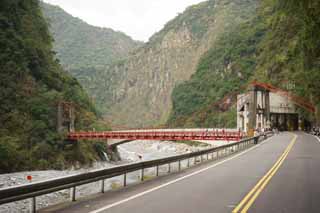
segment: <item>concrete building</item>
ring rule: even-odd
[[[244,131],[248,132],[249,128],[255,129],[260,128],[272,128],[276,127],[280,130],[299,130],[299,116],[296,110],[295,104],[286,97],[282,96],[278,94],[263,90],[254,90],[237,96],[237,128]],[[251,116],[250,113],[256,114],[256,116]],[[254,104],[257,107],[253,107]],[[251,121],[250,119],[256,119]]]

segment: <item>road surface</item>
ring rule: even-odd
[[[320,213],[320,141],[314,137],[301,132],[281,133],[246,151],[215,162],[210,162],[176,173],[160,177],[140,184],[94,196],[72,203],[68,203],[42,210],[42,212],[56,212],[127,213],[193,213],[197,212],[202,213],[228,213],[232,212],[237,213],[255,213],[288,213]]]

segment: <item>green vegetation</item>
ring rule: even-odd
[[[150,175],[144,175],[143,178],[144,181],[147,181],[152,179],[155,178],[154,176]]]
[[[142,45],[142,42],[134,41],[128,36],[121,32],[117,32],[111,29],[92,26],[79,19],[72,16],[59,7],[45,3],[41,3],[41,7],[45,16],[49,23],[49,28],[52,33],[54,39],[53,48],[57,53],[56,57],[59,59],[64,69],[68,70],[81,84],[90,96],[100,112],[107,112],[112,101],[112,97],[113,87],[118,83],[113,79],[117,79],[118,74],[108,68],[111,64],[118,65],[123,64],[129,53]]]
[[[197,71],[189,80],[176,87],[172,94],[173,108],[168,124],[172,126],[203,127],[236,127],[235,107],[222,108],[223,103],[217,102],[230,95],[225,101],[235,102],[235,94],[244,90],[247,84],[254,79],[261,81],[270,82],[280,87],[285,87],[279,83],[288,80],[295,84],[294,93],[308,98],[315,104],[319,103],[320,94],[319,89],[320,42],[317,36],[320,31],[320,2],[313,0],[298,1],[290,0],[263,0],[256,15],[246,23],[241,25],[231,33],[226,33],[219,40],[218,44],[211,48],[202,58],[198,65]]]
[[[116,190],[122,187],[122,185],[118,182],[112,182],[110,185],[110,186],[112,190]]]
[[[161,40],[171,29],[177,31],[183,26],[187,26],[190,31],[194,35],[199,39],[207,32],[211,24],[213,24],[214,20],[215,7],[216,1],[212,0],[210,1],[202,2],[202,3],[188,7],[183,13],[179,14],[173,19],[167,23],[163,29],[151,37],[150,41],[151,43],[157,40]]]
[[[320,98],[320,42],[319,38],[320,28],[320,2],[315,0],[291,0],[275,1],[267,0],[268,6],[274,8],[275,12],[270,22],[268,32],[261,44],[261,52],[258,59],[258,65],[255,77],[261,77],[280,87],[286,86],[282,83],[284,80],[292,82],[295,86],[292,91],[298,95],[307,98],[319,108]],[[312,116],[306,112],[302,113],[311,120],[315,120],[316,117]],[[320,121],[320,116],[317,114],[317,121]]]
[[[202,127],[207,127],[211,126],[218,127],[234,127],[236,124],[234,108],[228,111],[221,110],[221,106],[218,102],[228,95],[230,95],[230,100],[224,101],[234,101],[236,92],[243,90],[243,87],[254,72],[256,65],[256,54],[259,42],[261,41],[266,31],[266,24],[262,16],[258,16],[237,27],[232,31],[222,35],[216,44],[203,56],[198,65],[196,73],[192,76],[190,80],[183,83],[177,86],[172,93],[173,109],[170,117],[168,123],[173,126]]]
[[[94,27],[77,18],[74,17],[67,13],[59,7],[45,3],[41,3],[41,5],[44,15],[50,24],[50,30],[52,33],[55,41],[53,45],[54,49],[57,53],[57,58],[60,60],[63,67],[68,70],[72,70],[72,73],[77,74],[77,69],[92,68],[103,67],[127,56],[129,52],[141,45],[141,42],[134,41],[128,36],[121,32],[117,32],[111,29],[107,28]]]
[[[0,70],[0,100],[0,173],[23,170],[52,168],[59,169],[66,167],[76,162],[82,164],[90,163],[97,158],[92,145],[82,142],[63,149],[63,136],[56,133],[57,102],[62,101],[70,101],[76,104],[76,129],[97,128],[104,125],[97,121],[97,115],[95,108],[82,88],[76,80],[64,71],[55,59],[52,50],[52,39],[49,33],[46,22],[40,9],[38,0],[2,0],[0,7]]]

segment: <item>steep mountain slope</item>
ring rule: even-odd
[[[233,91],[241,92],[249,82],[255,79],[266,82],[270,82],[279,87],[286,87],[279,82],[289,81],[296,87],[291,91],[299,96],[309,97],[315,105],[319,104],[319,59],[320,43],[316,36],[320,31],[319,2],[310,0],[301,1],[287,0],[263,0],[260,5],[255,16],[248,22],[239,26],[235,31],[219,40],[217,45],[209,50],[199,63],[197,71],[190,80],[175,88],[173,95],[173,109],[168,124],[172,126],[211,126],[235,127],[236,118],[234,108],[230,108],[224,111],[215,103],[225,97]],[[311,120],[316,118],[305,111],[305,116]],[[230,96],[230,101],[235,101],[235,96]]]
[[[267,29],[267,22],[272,13],[269,9],[262,10],[260,6],[259,12],[246,22],[239,25],[232,31],[219,38],[215,45],[202,57],[198,64],[196,73],[187,81],[177,86],[172,93],[173,108],[169,119],[167,123],[171,126],[177,126],[196,127],[200,126],[207,127],[236,127],[236,110],[233,108],[226,111],[221,109],[224,101],[228,101],[235,102],[237,92],[243,91],[250,78],[254,75],[257,64],[257,53],[259,50],[259,45],[266,33]]]
[[[54,49],[57,53],[57,57],[61,62],[64,68],[68,70],[73,70],[73,74],[77,74],[77,69],[85,67],[100,67],[111,63],[127,56],[129,52],[138,47],[142,43],[134,41],[128,36],[123,33],[114,31],[114,30],[107,28],[94,27],[86,23],[79,19],[74,17],[67,13],[59,7],[44,3],[40,3],[44,14],[50,24],[50,30],[52,33],[55,41],[54,44]]]
[[[169,115],[172,106],[170,97],[173,89],[176,85],[188,79],[195,71],[200,58],[206,52],[214,45],[219,37],[226,34],[234,29],[235,27],[249,19],[255,12],[258,0],[210,0],[190,7],[184,12],[168,23],[165,26],[161,31],[157,33],[142,47],[130,54],[128,58],[120,63],[112,65],[106,69],[104,78],[97,82],[100,85],[106,85],[104,91],[109,91],[103,94],[94,95],[106,114],[106,118],[112,122],[118,124],[124,124],[128,126],[146,126],[165,122]]]
[[[92,146],[80,143],[72,149],[66,150],[62,149],[62,137],[56,131],[57,102],[62,101],[71,101],[77,106],[76,113],[76,129],[94,128],[97,118],[95,108],[82,88],[76,80],[64,71],[54,58],[52,51],[52,40],[45,20],[40,9],[38,0],[2,0],[0,6],[0,70],[0,124],[0,173],[5,172],[30,169],[61,168],[73,162],[88,163],[96,158]]]
[[[293,86],[292,93],[308,98],[317,108],[316,116],[302,110],[300,111],[308,120],[313,121],[319,125],[320,123],[320,71],[320,42],[319,38],[320,28],[320,2],[316,0],[291,0],[275,1],[265,0],[275,11],[270,23],[268,32],[261,44],[262,50],[259,56],[257,70],[255,77],[263,78],[280,87],[285,86],[280,83],[285,80],[290,81]]]

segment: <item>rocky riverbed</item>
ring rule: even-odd
[[[198,151],[200,149],[207,148],[209,147],[196,147],[181,143],[152,141],[136,141],[121,145],[118,148],[122,161],[116,163],[106,162],[97,162],[90,168],[84,168],[76,170],[73,169],[61,171],[50,170],[46,171],[38,171],[13,173],[0,175],[0,189],[3,188],[30,183],[27,179],[28,174],[32,176],[32,182],[36,182],[69,175],[83,173],[94,170],[112,167],[122,165],[126,163],[155,159],[190,152]],[[70,190],[68,189],[37,197],[37,209],[42,208],[59,203],[64,202],[70,198]],[[6,204],[0,206],[0,213],[30,212],[30,200],[27,200]],[[98,193],[101,189],[101,181],[77,187],[76,194],[77,198],[91,194]],[[122,185],[123,177],[120,176],[105,180],[105,189],[109,190],[117,188]],[[137,172],[133,172],[127,175],[127,182],[128,184],[139,181],[140,173],[138,170]],[[145,175],[153,175],[154,171],[152,168],[145,171]],[[160,172],[164,172],[168,169],[165,167],[160,167]]]

